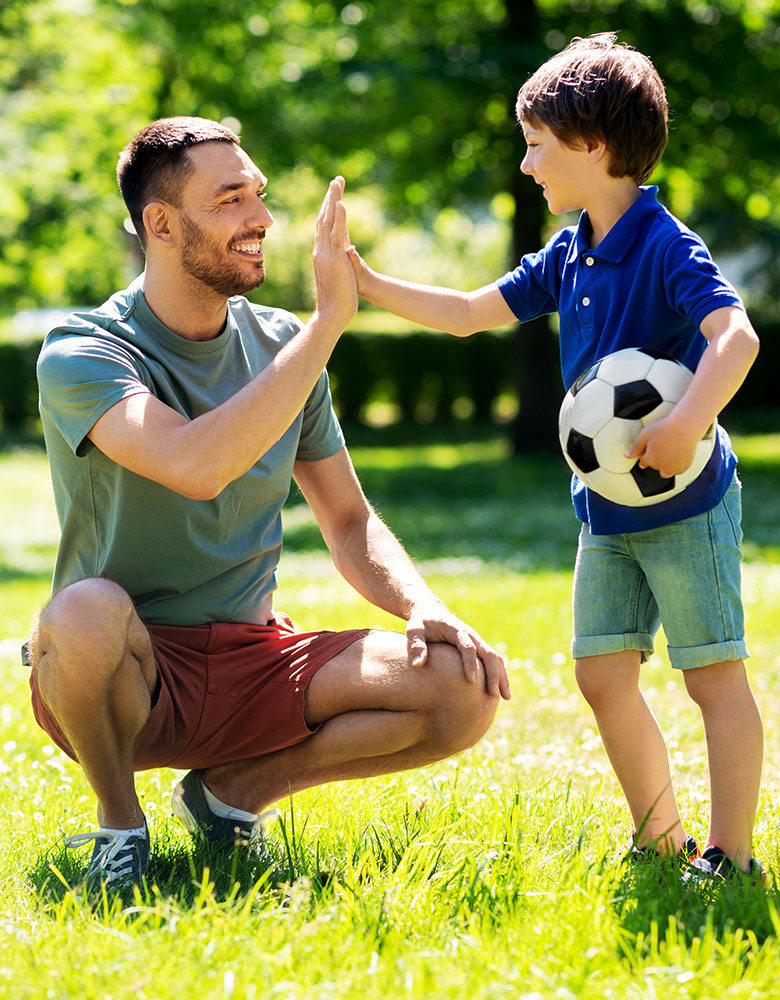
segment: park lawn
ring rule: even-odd
[[[417,447],[358,443],[352,453],[364,486],[442,597],[503,651],[514,691],[485,740],[459,757],[419,771],[311,790],[279,805],[282,817],[269,827],[271,864],[228,869],[196,852],[169,815],[168,800],[176,771],[142,773],[138,782],[155,841],[150,891],[103,904],[62,883],[77,880],[78,862],[61,850],[61,836],[94,827],[94,802],[80,773],[39,731],[28,707],[26,670],[18,665],[18,647],[36,607],[45,602],[57,533],[43,454],[35,449],[0,454],[0,667],[3,683],[0,783],[5,819],[0,836],[0,996],[41,998],[334,997],[528,998],[773,997],[780,972],[777,901],[778,780],[776,609],[780,595],[780,435],[751,436],[738,440],[745,491],[745,593],[753,681],[767,726],[767,759],[754,848],[772,874],[766,892],[730,885],[714,896],[658,869],[628,873],[614,861],[631,831],[628,818],[589,711],[576,690],[569,653],[571,567],[577,528],[567,499],[567,473],[558,457],[513,459],[497,435],[448,444],[431,435]],[[294,496],[285,512],[286,534],[278,604],[303,626],[400,625],[367,604],[335,575],[306,507]],[[707,821],[706,751],[701,723],[666,659],[661,641],[642,682],[667,737],[683,815],[691,833],[703,839]]]

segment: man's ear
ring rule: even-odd
[[[143,209],[143,220],[149,240],[155,240],[170,248],[175,246],[173,211],[170,205],[164,202],[151,202]]]

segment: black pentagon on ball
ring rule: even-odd
[[[675,483],[675,477],[668,478],[664,477],[654,468],[641,468],[638,463],[631,469],[630,473],[643,497],[659,496],[674,489]]]
[[[613,410],[615,416],[627,419],[640,419],[650,413],[663,402],[662,397],[652,384],[645,378],[615,386]]]
[[[571,386],[569,390],[572,397],[577,395],[583,388],[596,378],[601,362],[602,361],[598,361],[584,372],[579,375]]]
[[[566,452],[579,470],[585,474],[595,471],[599,466],[592,438],[571,428],[566,443]]]
[[[644,347],[636,349],[656,360],[668,360],[677,362],[677,359],[673,355],[660,351],[644,346]]]

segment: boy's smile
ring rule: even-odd
[[[561,142],[548,126],[541,124],[532,126],[526,121],[523,125],[523,132],[528,147],[520,167],[521,171],[530,176],[541,186],[550,211],[555,215],[584,208],[587,198],[586,169],[589,165],[589,152],[585,146],[571,147]]]

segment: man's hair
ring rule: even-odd
[[[668,129],[668,107],[663,83],[649,58],[626,45],[618,44],[615,33],[601,33],[585,38],[575,38],[566,48],[543,64],[519,90],[516,107],[518,122],[547,126],[560,141],[569,146],[584,144],[588,147],[602,140],[610,154],[609,175],[616,177],[629,176],[641,184],[648,179],[660,160],[666,144]]]
[[[179,208],[181,202],[181,191],[194,168],[188,152],[191,147],[202,143],[216,141],[240,145],[240,138],[230,129],[217,122],[197,117],[178,116],[156,120],[137,133],[121,152],[117,166],[117,178],[121,192],[142,247],[146,246],[146,233],[143,221],[143,212],[146,205],[158,199]]]

